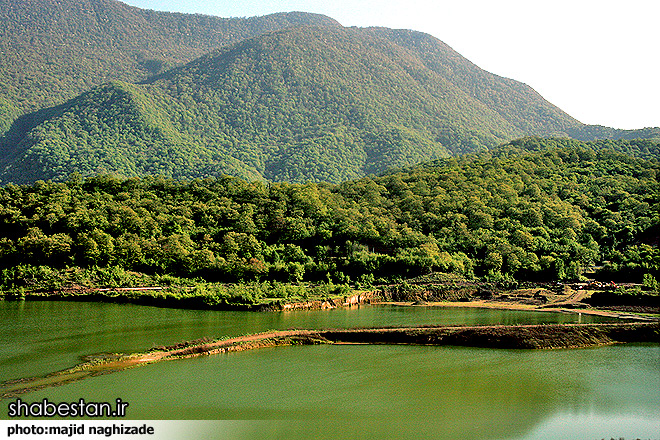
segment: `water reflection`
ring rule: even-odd
[[[495,350],[455,347],[377,346],[323,346],[283,347],[156,364],[26,395],[25,399],[66,401],[84,397],[99,400],[114,400],[117,396],[131,403],[129,417],[136,419],[186,419],[265,420],[273,438],[462,438],[495,439],[606,438],[655,438],[660,421],[660,364],[660,345],[625,345],[592,349],[539,351],[521,350]],[[613,424],[590,425],[604,419],[622,421],[621,429],[612,431]]]
[[[168,309],[130,305],[72,302],[0,302],[0,381],[21,377],[41,375],[70,367],[78,363],[81,356],[103,352],[131,353],[157,346],[206,337],[213,338],[259,332],[274,329],[391,326],[408,326],[429,324],[456,325],[577,322],[577,315],[540,312],[522,312],[482,309],[370,306],[348,309],[269,313],[204,311]],[[583,316],[583,321],[600,321],[604,318]]]

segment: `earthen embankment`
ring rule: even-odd
[[[286,345],[333,344],[394,344],[442,346],[447,345],[505,349],[555,349],[589,347],[619,343],[643,342],[660,343],[660,324],[636,322],[631,323],[520,325],[472,326],[432,326],[389,328],[373,328],[273,331],[221,340],[200,340],[181,343],[167,347],[158,347],[147,352],[128,355],[117,355],[85,362],[72,368],[45,376],[8,381],[0,384],[0,397],[5,398],[47,387],[60,385],[77,380],[170,359],[178,359]]]

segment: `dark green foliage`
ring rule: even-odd
[[[4,182],[27,183],[39,178],[61,180],[76,170],[85,176],[104,171],[126,176],[160,174],[175,178],[218,176],[224,174],[280,181],[343,181],[396,166],[409,165],[462,152],[484,149],[522,132],[449,80],[424,66],[412,53],[373,32],[337,27],[300,27],[267,34],[224,48],[137,85],[115,82],[97,88],[35,119],[16,125],[2,141],[6,159],[0,165]]]
[[[178,182],[160,177],[123,179],[107,176],[72,179],[64,183],[38,182],[30,186],[8,185],[0,189],[0,262],[6,287],[19,278],[13,273],[21,267],[79,267],[118,271],[104,283],[112,285],[132,271],[155,275],[205,279],[214,282],[275,282],[298,283],[302,281],[369,284],[426,274],[437,271],[507,283],[514,279],[543,280],[577,279],[587,265],[605,265],[603,275],[649,284],[660,276],[658,160],[641,160],[607,149],[595,149],[594,144],[575,141],[534,138],[510,143],[492,152],[455,159],[446,159],[371,178],[364,178],[341,184],[268,184],[227,177]],[[537,151],[520,153],[521,146],[535,142]],[[33,276],[49,278],[49,269],[29,269],[42,271]],[[632,149],[630,142],[620,140],[615,146]]]
[[[249,308],[255,305],[269,304],[273,306],[283,302],[305,301],[309,299],[323,300],[334,297],[343,297],[351,291],[347,285],[337,285],[330,283],[318,283],[310,285],[274,282],[247,282],[235,284],[210,283],[198,278],[183,278],[170,275],[149,275],[126,270],[120,266],[73,268],[62,270],[54,269],[47,266],[18,265],[13,267],[0,270],[0,299],[23,299],[28,293],[34,297],[44,294],[51,298],[75,297],[81,299],[123,303],[128,302],[148,305],[169,306],[181,308]],[[147,288],[142,286],[161,286]]]
[[[658,137],[658,128],[626,131],[583,125],[545,100],[529,86],[482,70],[434,37],[419,32],[376,28],[344,28],[328,17],[298,12],[245,19],[232,19],[141,10],[113,0],[0,0],[0,135],[0,182],[31,183],[39,179],[66,180],[74,171],[84,176],[106,173],[127,177],[158,174],[177,179],[232,175],[250,180],[338,182],[442,157],[484,150],[507,140],[528,134],[570,136],[587,139],[622,137]]]
[[[301,13],[275,14],[262,17],[225,19],[211,16],[160,12],[136,8],[114,0],[0,0],[0,51],[2,58],[0,65],[0,94],[15,110],[15,116],[61,103],[97,85],[113,80],[135,82],[179,64],[189,61],[213,49],[274,30],[303,24],[338,25],[334,20],[320,15]],[[0,118],[0,134],[5,122]],[[0,117],[4,105],[0,101]]]
[[[658,160],[660,157],[660,137],[647,139],[641,138],[625,140],[612,140],[608,139],[594,140],[586,142],[568,138],[559,138],[543,139],[536,137],[526,137],[509,142],[498,154],[501,154],[505,151],[516,154],[532,151],[536,151],[550,147],[557,148],[585,148],[595,152],[603,150],[607,151],[620,153],[637,158],[652,160]],[[586,154],[591,157],[592,153],[582,153],[582,155]]]
[[[627,140],[644,139],[660,139],[660,127],[649,127],[641,129],[631,130],[624,130],[611,128],[598,125],[581,125],[565,130],[566,134],[575,139],[587,141],[591,141],[601,139],[623,139]]]

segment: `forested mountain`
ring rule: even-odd
[[[518,133],[534,134],[543,136],[565,134],[567,129],[582,125],[576,120],[546,100],[529,86],[509,78],[504,78],[481,69],[463,57],[446,44],[430,35],[414,31],[406,31],[383,28],[371,28],[364,31],[381,35],[411,51],[428,69],[442,76],[471,97],[481,102],[490,109],[495,111],[505,120],[518,129]]]
[[[299,13],[279,14],[248,19],[231,19],[141,10],[113,0],[0,0],[0,47],[7,60],[0,67],[0,130],[8,129],[0,141],[0,182],[28,183],[40,179],[64,180],[75,171],[85,176],[103,172],[132,177],[156,174],[179,179],[229,174],[252,180],[338,182],[419,162],[486,149],[524,135],[556,135],[582,138],[660,136],[659,128],[627,133],[604,127],[585,126],[545,100],[529,86],[484,71],[435,38],[419,32],[376,28],[345,28],[326,16]]]
[[[567,136],[575,139],[587,141],[602,139],[639,139],[660,138],[660,127],[650,127],[632,130],[615,129],[610,127],[582,124],[546,100],[528,85],[484,71],[463,57],[446,44],[430,35],[414,31],[395,30],[386,28],[371,28],[365,31],[375,32],[412,51],[429,69],[442,75],[490,108],[496,111],[504,118],[524,133],[542,136]]]
[[[651,160],[637,159],[598,144],[575,141],[531,138],[479,154],[441,160],[374,177],[367,177],[340,184],[317,183],[299,184],[250,182],[230,177],[175,181],[157,177],[122,179],[102,175],[83,180],[78,176],[64,183],[38,182],[29,186],[6,185],[0,189],[0,269],[0,279],[6,286],[24,285],[46,269],[33,270],[29,267],[114,267],[146,273],[198,276],[213,281],[269,280],[294,282],[304,280],[385,282],[435,271],[494,280],[557,280],[578,278],[585,266],[605,264],[602,277],[641,282],[643,277],[658,277],[660,269],[659,239],[660,165],[656,157]],[[609,146],[658,152],[658,142],[644,141],[644,145],[612,140]]]
[[[0,65],[0,133],[7,129],[12,119],[25,113],[61,103],[95,86],[114,80],[134,82],[200,56],[216,48],[271,31],[301,24],[338,25],[336,21],[324,16],[305,13],[282,13],[262,17],[225,19],[211,16],[160,12],[136,8],[114,0],[0,0],[0,51],[2,58]]]
[[[427,69],[404,48],[356,29],[336,27],[297,27],[260,36],[217,51],[137,85],[116,82],[94,89],[27,125],[26,129],[11,132],[13,157],[18,157],[2,180],[28,181],[36,176],[61,179],[76,169],[84,174],[112,170],[125,175],[162,174],[176,178],[228,174],[251,178],[294,181],[319,180],[338,181],[384,170],[391,165],[405,165],[497,144],[518,133],[517,128],[443,77]],[[29,164],[37,164],[41,169],[28,169]]]
[[[660,127],[648,127],[640,129],[616,129],[599,125],[579,125],[566,130],[566,134],[575,139],[586,141],[590,141],[602,139],[623,139],[627,140],[640,139],[660,139]]]

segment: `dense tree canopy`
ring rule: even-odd
[[[393,166],[409,166],[424,161],[487,149],[522,135],[569,136],[581,139],[659,137],[660,128],[628,131],[581,124],[524,84],[484,71],[436,38],[420,32],[379,28],[345,28],[331,18],[314,14],[290,13],[244,19],[145,11],[114,0],[0,0],[0,135],[0,183],[32,183],[39,180],[65,181],[74,171],[88,177],[102,172],[128,177],[158,174],[180,180],[231,175],[250,180],[340,182],[382,172]]]
[[[6,101],[13,117],[9,120],[3,117],[3,103],[0,101],[0,134],[4,131],[15,117],[49,106],[56,105],[109,80],[139,81],[181,63],[187,62],[214,49],[271,31],[303,24],[338,25],[332,18],[306,13],[285,13],[249,18],[223,18],[197,14],[181,14],[140,9],[115,0],[0,0],[0,51],[2,58],[0,65],[0,94]]]
[[[160,177],[122,179],[105,175],[83,179],[78,175],[64,183],[38,182],[29,186],[6,185],[0,189],[0,265],[8,270],[17,265],[65,267],[121,267],[127,270],[202,278],[215,281],[273,280],[284,281],[385,281],[437,271],[494,279],[564,280],[578,278],[586,265],[604,265],[603,276],[640,281],[647,275],[658,277],[660,266],[658,243],[660,234],[658,161],[633,158],[610,149],[596,150],[564,140],[526,139],[506,145],[494,152],[439,161],[340,184],[315,183],[301,184],[251,182],[231,177],[201,179],[179,182]],[[537,151],[521,153],[519,144],[538,143]]]

